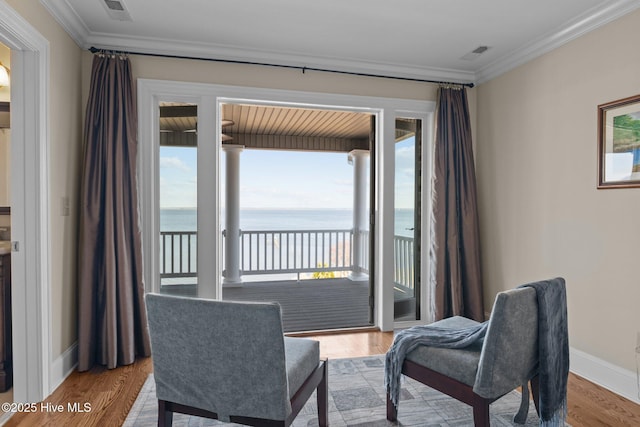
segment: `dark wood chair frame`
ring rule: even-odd
[[[312,394],[317,388],[318,421],[320,427],[324,427],[328,426],[328,364],[327,360],[321,360],[318,366],[306,380],[300,388],[291,399],[292,412],[286,420],[276,420],[239,416],[230,416],[230,422],[246,425],[260,427],[289,427],[293,421],[304,406]],[[158,427],[172,427],[173,413],[179,413],[212,419],[218,419],[217,413],[198,408],[162,400],[158,400]]]
[[[473,392],[473,387],[418,364],[409,360],[404,360],[402,371],[403,374],[473,407],[474,427],[486,427],[490,426],[489,405],[503,396],[490,399],[485,398]],[[392,421],[397,421],[397,410],[390,399],[389,394],[387,394],[387,420]],[[538,378],[536,375],[531,381],[531,388],[536,409],[538,411],[539,393],[539,385]]]

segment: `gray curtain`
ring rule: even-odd
[[[440,87],[438,97],[435,148],[435,162],[433,187],[434,193],[432,267],[435,267],[435,283],[432,283],[432,307],[435,311],[435,318],[440,319],[458,315],[480,321],[484,321],[483,290],[481,268],[476,186],[472,141],[466,89],[461,87]]]
[[[144,287],[142,275],[141,240],[138,218],[138,206],[136,182],[137,132],[136,104],[129,59],[118,55],[101,53],[94,56],[90,91],[86,113],[84,133],[84,161],[81,185],[81,206],[78,251],[78,331],[79,371],[85,371],[97,364],[112,368],[133,363],[137,356],[150,356],[150,348],[144,302]]]

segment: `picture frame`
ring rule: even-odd
[[[598,189],[619,188],[629,188],[640,187],[640,94],[630,97],[598,105]]]

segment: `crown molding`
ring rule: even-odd
[[[525,63],[557,48],[608,23],[617,19],[639,8],[640,0],[618,0],[610,2],[604,2],[572,20],[567,22],[561,27],[525,45],[521,48],[504,56],[482,68],[475,73],[476,84],[480,84],[493,79]]]
[[[45,8],[81,48],[87,48],[89,47],[84,45],[84,41],[89,37],[90,33],[88,29],[82,20],[70,6],[66,0],[39,0]]]
[[[553,31],[539,38],[475,71],[429,67],[419,67],[412,65],[317,56],[271,50],[260,50],[206,43],[183,42],[174,40],[137,37],[128,37],[111,34],[91,32],[80,18],[65,0],[39,0],[81,48],[87,49],[93,46],[97,48],[127,51],[158,55],[173,55],[179,57],[187,57],[276,64],[287,66],[306,67],[335,70],[353,73],[374,74],[413,79],[436,80],[481,84],[565,44],[618,18],[639,8],[640,0],[623,0],[605,1]]]

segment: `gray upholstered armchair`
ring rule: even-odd
[[[158,426],[171,425],[173,412],[182,413],[254,426],[289,426],[310,396],[317,389],[319,426],[327,426],[327,363],[319,359],[319,342],[308,339],[283,337],[280,306],[275,303],[239,303],[187,298],[147,293],[146,299],[156,391],[159,405]]]
[[[434,347],[423,345],[418,346],[407,354],[402,367],[403,374],[453,397],[473,407],[474,420],[475,426],[489,426],[489,404],[532,379],[532,391],[537,405],[538,326],[538,308],[536,290],[530,287],[525,287],[499,293],[496,298],[484,340],[468,347],[459,349]],[[472,320],[457,316],[436,322],[431,325],[453,330],[469,328],[479,324]],[[387,419],[394,421],[397,416],[397,409],[388,398],[387,403]]]

